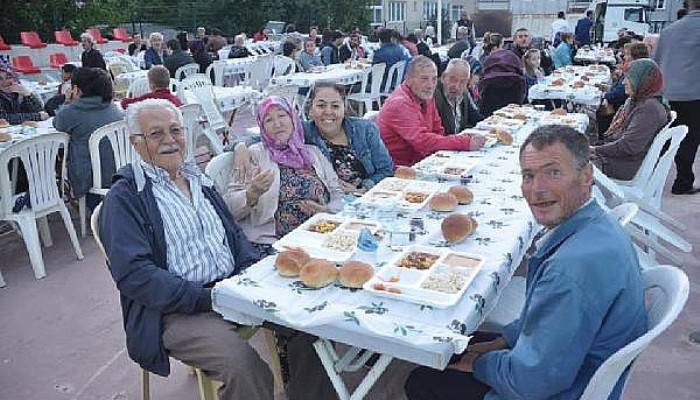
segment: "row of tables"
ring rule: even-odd
[[[296,279],[280,277],[274,267],[275,255],[267,257],[240,274],[217,284],[212,293],[214,309],[227,320],[242,324],[257,325],[267,321],[309,333],[320,338],[314,345],[341,399],[362,399],[394,358],[439,369],[444,369],[452,355],[464,351],[469,343],[469,335],[476,330],[496,303],[500,293],[510,280],[538,228],[520,191],[521,178],[518,163],[518,147],[530,132],[541,123],[550,123],[544,112],[534,112],[528,123],[517,129],[511,129],[515,140],[512,145],[497,145],[474,152],[438,152],[428,157],[416,166],[425,180],[436,181],[433,170],[447,159],[458,165],[475,165],[471,171],[471,182],[467,185],[474,195],[474,201],[468,205],[458,206],[456,212],[470,215],[478,221],[478,228],[464,243],[448,246],[451,250],[478,255],[485,259],[483,266],[456,305],[442,309],[375,295],[364,290],[352,290],[332,285],[322,289],[310,290]],[[363,349],[382,355],[355,392],[351,394],[338,375]],[[445,245],[435,241],[440,236],[440,224],[445,215],[422,209],[412,212],[399,213],[399,223],[407,223],[412,218],[421,218],[425,226],[425,234],[417,236],[413,244],[429,246]],[[381,246],[375,270],[398,254]],[[352,347],[344,356],[338,356],[331,341],[344,343]],[[583,115],[571,115],[579,129],[585,129],[587,118]],[[460,182],[444,181],[439,183],[442,191]]]

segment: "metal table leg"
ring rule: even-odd
[[[393,357],[386,355],[381,355],[375,365],[371,368],[353,393],[351,395],[340,374],[344,371],[352,371],[356,370],[368,360],[374,353],[367,351],[361,355],[362,349],[354,347],[350,349],[340,358],[332,344],[328,339],[319,339],[314,343],[314,347],[340,399],[341,400],[362,400],[382,374],[393,359]]]

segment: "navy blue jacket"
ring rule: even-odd
[[[382,43],[379,48],[373,53],[372,60],[372,64],[385,63],[386,66],[383,79],[382,78],[381,88],[384,88],[386,79],[391,66],[400,61],[408,61],[408,58],[402,47],[394,43]],[[401,76],[397,86],[403,81],[403,76]],[[407,67],[404,71],[404,76],[407,69]]]
[[[616,82],[612,84],[608,91],[605,95],[605,99],[607,100],[609,104],[613,105],[616,110],[625,103],[628,96],[625,92],[624,79],[624,74]]]
[[[353,150],[362,164],[369,177],[362,182],[362,187],[366,188],[370,188],[383,179],[393,175],[393,162],[385,145],[380,136],[378,127],[374,122],[356,117],[345,117],[343,121],[343,128],[347,136],[349,145]],[[322,138],[318,129],[313,121],[304,121],[305,143],[315,145],[330,161],[330,152]]]
[[[153,193],[150,179],[146,175],[146,182],[142,191],[138,193],[131,165],[126,165],[114,175],[113,184],[103,203],[99,224],[100,237],[104,246],[108,260],[108,266],[119,291],[129,356],[145,369],[166,377],[170,371],[168,355],[162,343],[162,315],[172,313],[190,314],[212,310],[210,290],[176,276],[167,270],[167,254],[165,236],[162,219]],[[234,275],[256,262],[258,255],[230,214],[221,196],[212,188],[203,186],[202,191],[220,217],[225,230],[228,243],[235,260]]]
[[[584,18],[579,19],[575,28],[575,41],[581,45],[587,45],[591,43],[590,34],[590,30],[593,25],[593,21],[586,17],[582,17]]]

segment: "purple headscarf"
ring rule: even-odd
[[[259,106],[257,114],[257,122],[260,129],[262,141],[272,160],[279,164],[293,168],[310,168],[313,164],[313,160],[304,144],[304,133],[302,123],[299,117],[285,98],[277,96],[270,96],[262,101]],[[275,143],[274,139],[268,134],[264,128],[263,123],[264,118],[269,111],[274,106],[280,107],[287,112],[292,120],[293,126],[293,131],[286,146],[281,146]]]
[[[494,81],[509,81],[517,83],[520,82],[524,83],[525,80],[522,61],[515,53],[510,50],[504,49],[500,49],[492,52],[485,60],[483,66],[483,74],[479,83],[479,87],[481,92]]]

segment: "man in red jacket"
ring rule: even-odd
[[[170,90],[170,73],[168,69],[161,65],[155,65],[149,70],[147,75],[151,92],[145,94],[141,96],[133,98],[125,98],[121,100],[121,105],[124,110],[131,104],[147,99],[164,99],[169,101],[179,108],[182,104],[181,100],[174,94]]]
[[[446,136],[433,96],[437,85],[437,69],[432,60],[424,56],[417,56],[411,60],[405,81],[391,94],[383,106],[376,120],[379,127],[381,136],[396,165],[410,166],[436,151],[443,150],[477,150],[482,147],[485,142],[485,137],[477,134],[454,135]]]

